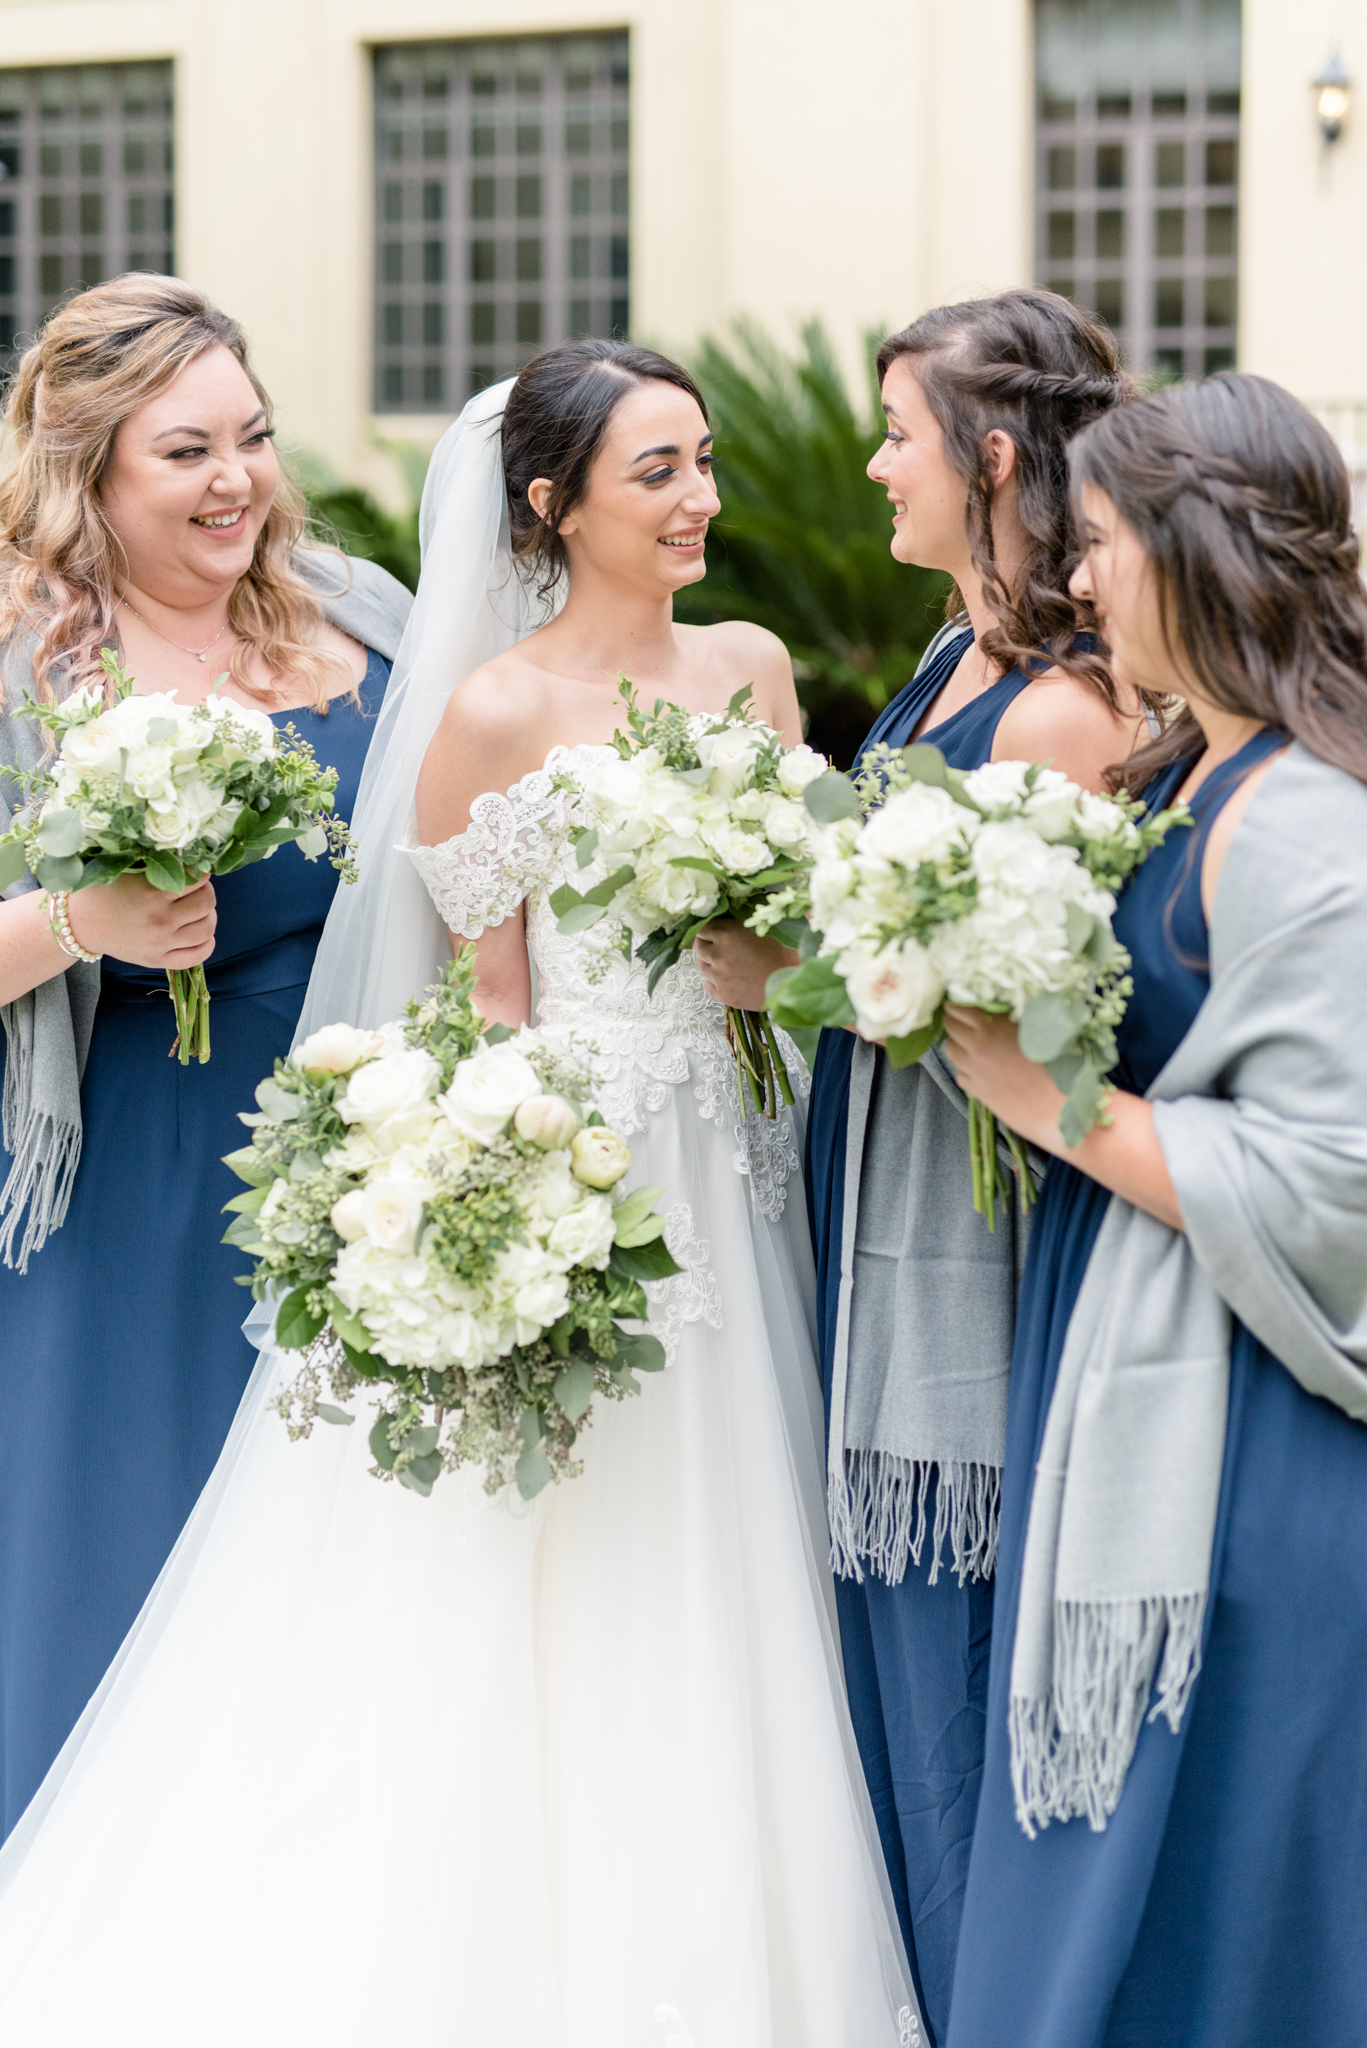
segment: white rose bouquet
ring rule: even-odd
[[[1172,826],[1190,822],[1184,805],[1147,818],[1142,803],[1087,793],[1054,769],[1016,761],[994,762],[969,772],[949,769],[937,747],[921,743],[902,750],[874,749],[856,779],[830,773],[808,789],[806,799],[819,823],[810,887],[810,958],[771,979],[769,993],[777,1020],[788,1026],[851,1024],[866,1039],[883,1041],[894,1066],[910,1064],[943,1039],[946,1001],[1012,1016],[1024,1054],[1045,1066],[1067,1096],[1059,1121],[1065,1142],[1076,1145],[1105,1112],[1106,1077],[1117,1060],[1115,1033],[1131,990],[1128,956],[1111,932],[1116,891]],[[975,1206],[994,1228],[996,1203],[1007,1191],[997,1172],[997,1121],[981,1104],[969,1101],[969,1130]],[[1026,1207],[1034,1191],[1020,1139],[1007,1132]]]
[[[749,686],[737,693],[723,715],[694,714],[660,700],[648,717],[639,709],[631,683],[619,681],[630,733],[615,735],[617,757],[564,782],[574,797],[572,835],[581,869],[596,861],[605,875],[582,893],[566,884],[550,897],[562,933],[579,933],[610,917],[619,921],[622,947],[649,964],[651,990],[712,919],[728,916],[795,946],[807,927],[789,908],[802,892],[812,856],[812,820],[801,800],[804,789],[827,770],[824,758],[803,744],[790,749],[748,709]],[[748,1088],[756,1109],[770,1117],[794,1095],[769,1015],[727,1008],[727,1026],[736,1060],[743,1116]]]
[[[310,861],[332,848],[333,865],[354,881],[348,826],[332,814],[337,771],[323,768],[291,724],[280,733],[265,713],[212,695],[201,704],[183,707],[174,693],[140,695],[111,651],[100,657],[116,696],[109,705],[103,685],[85,685],[51,707],[26,698],[24,707],[56,738],[56,758],[33,772],[8,771],[27,791],[27,804],[0,840],[0,891],[29,870],[54,898],[132,872],[142,872],[152,886],[172,894],[267,857],[292,839]],[[203,967],[167,971],[181,1063],[210,1058],[209,997]]]
[[[375,1033],[335,1024],[311,1034],[258,1090],[252,1142],[226,1161],[250,1189],[227,1206],[237,1213],[224,1238],[254,1256],[253,1294],[281,1294],[275,1341],[308,1357],[276,1404],[297,1439],[319,1419],[349,1425],[356,1417],[340,1404],[373,1387],[381,1401],[369,1438],[376,1471],[426,1495],[443,1469],[481,1463],[489,1492],[512,1480],[528,1499],[552,1479],[578,1471],[570,1454],[594,1397],[621,1398],[640,1390],[634,1373],[664,1366],[660,1340],[622,1325],[648,1314],[643,1284],[681,1271],[665,1245],[656,1187],[618,1193],[632,1153],[590,1105],[588,1069],[548,1048],[536,1030],[486,1029],[472,1006],[474,949],[463,948],[427,1001]]]

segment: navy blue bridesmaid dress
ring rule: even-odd
[[[1367,1429],[1311,1395],[1237,1322],[1231,1351],[1229,1413],[1202,1668],[1178,1734],[1162,1721],[1144,1726],[1118,1808],[1101,1834],[1079,1818],[1026,1839],[1014,1816],[1006,1729],[1010,1668],[1032,1478],[1069,1319],[1110,1195],[1078,1170],[1056,1159],[1047,1171],[1025,1269],[1011,1377],[986,1753],[949,2028],[949,2048],[1261,2048],[1272,2040],[1309,2048],[1360,2048],[1367,2035]],[[1119,1085],[1143,1094],[1181,1041],[1209,989],[1199,863],[1207,831],[1244,771],[1284,742],[1284,735],[1264,731],[1196,791],[1193,830],[1174,832],[1139,871],[1118,905],[1116,931],[1133,956],[1135,990],[1120,1036]],[[1177,763],[1151,791],[1155,808],[1170,800],[1191,764]]]
[[[992,1584],[973,1580],[961,1586],[949,1570],[930,1586],[925,1569],[910,1567],[896,1586],[867,1572],[862,1582],[836,1578],[837,1608],[852,1719],[920,2005],[934,2046],[947,2020],[982,1761],[993,1598]],[[807,1144],[807,1187],[817,1271],[818,1336],[828,1421],[839,1286],[850,1076],[855,1041],[847,1030],[823,1031],[813,1072]],[[1030,679],[1014,668],[967,705],[922,736],[940,748],[950,766],[968,771],[989,761],[999,720]],[[879,743],[903,747],[973,641],[968,629],[949,638],[879,717],[860,753]],[[935,1515],[933,1486],[927,1515]]]
[[[241,1188],[220,1159],[246,1139],[236,1112],[252,1107],[254,1087],[289,1048],[338,876],[326,858],[310,864],[292,846],[217,883],[218,937],[206,970],[211,996],[212,1060],[202,1067],[167,1059],[175,1028],[164,975],[107,958],[82,1093],[83,1151],[66,1221],[22,1274],[0,1265],[0,1829],[6,1836],[27,1806],[137,1615],[214,1465],[257,1355],[240,1331],[251,1297],[234,1279],[250,1262],[221,1243],[224,1203]],[[323,716],[309,709],[281,713],[339,774],[336,809],[349,818],[390,665],[372,650],[358,701],[341,696]]]

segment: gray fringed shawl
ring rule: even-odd
[[[862,1578],[863,1565],[892,1585],[900,1582],[909,1563],[919,1568],[930,1533],[929,1583],[936,1583],[945,1543],[957,1579],[989,1578],[995,1569],[1010,1359],[1029,1226],[1015,1197],[993,1233],[973,1208],[965,1097],[938,1051],[907,1068],[895,1070],[875,1046],[857,1044],[851,1068],[840,1289],[832,1377],[828,1486],[833,1566],[841,1575]],[[931,1479],[935,1482],[935,1516],[927,1531]],[[1010,1157],[1003,1142],[1000,1149],[1010,1184]]]
[[[64,1221],[80,1156],[82,1136],[80,1090],[100,988],[100,967],[80,962],[0,1010],[7,1043],[0,1137],[12,1163],[0,1194],[0,1258],[24,1273],[30,1257]],[[319,597],[328,620],[390,661],[394,659],[412,601],[410,594],[387,572],[366,560],[343,562],[329,552],[299,550],[292,565]],[[0,661],[0,765],[30,770],[39,765],[45,745],[42,729],[19,711],[25,689],[32,687],[35,634],[12,641]],[[7,830],[22,794],[14,782],[0,778],[0,831]],[[25,876],[6,893],[12,897],[37,887],[33,876]]]
[[[1177,1728],[1199,1671],[1224,1447],[1232,1318],[1237,1316],[1308,1392],[1367,1422],[1367,786],[1295,746],[1275,764],[1235,832],[1221,874],[1210,932],[1211,990],[1187,1035],[1150,1090],[1155,1126],[1187,1227],[1180,1233],[1114,1196],[1095,1244],[1069,1327],[1034,1480],[1011,1673],[1010,1741],[1017,1816],[1026,1832],[1084,1813],[1096,1830],[1116,1808],[1146,1712]],[[1329,1569],[1336,1532],[1324,1529],[1324,1555]]]

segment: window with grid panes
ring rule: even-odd
[[[1036,277],[1096,313],[1115,331],[1131,368],[1174,377],[1199,377],[1235,362],[1240,50],[1240,0],[1036,0]]]
[[[0,368],[64,297],[128,270],[173,271],[173,67],[167,63],[0,70]]]
[[[629,323],[629,80],[627,36],[611,34],[388,46],[375,52],[376,168],[375,405],[378,412],[457,411],[473,393],[514,372],[541,348],[565,338],[626,333]]]

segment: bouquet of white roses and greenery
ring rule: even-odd
[[[25,707],[56,739],[56,757],[33,772],[6,771],[24,786],[28,801],[0,842],[0,891],[29,870],[53,897],[140,871],[152,886],[172,894],[272,855],[278,846],[292,840],[311,861],[332,847],[333,865],[354,881],[347,823],[333,815],[337,772],[320,764],[291,724],[279,731],[265,713],[213,695],[198,705],[182,706],[174,693],[135,695],[132,678],[108,649],[100,659],[116,696],[109,705],[103,684],[85,685],[52,706],[25,699]],[[181,1064],[210,1057],[209,998],[203,967],[167,971]]]
[[[1076,1145],[1105,1114],[1106,1077],[1117,1060],[1115,1032],[1132,989],[1129,956],[1112,935],[1115,892],[1173,825],[1190,822],[1184,805],[1148,818],[1142,803],[1085,792],[1055,769],[1017,761],[993,762],[970,772],[951,770],[934,746],[919,743],[902,751],[874,748],[855,779],[831,773],[809,786],[805,801],[820,824],[810,884],[810,958],[770,979],[774,1015],[786,1026],[851,1025],[865,1038],[883,1041],[893,1065],[907,1065],[943,1040],[946,1001],[1010,1015],[1018,1024],[1022,1052],[1045,1066],[1067,1096],[1059,1122],[1065,1142]],[[994,1225],[996,1201],[1006,1193],[998,1174],[996,1120],[982,1105],[969,1101],[969,1130],[975,1207]],[[1026,1207],[1034,1190],[1020,1139],[1007,1131]]]
[[[616,757],[565,779],[573,795],[571,835],[581,869],[595,862],[608,872],[582,892],[565,884],[550,897],[562,934],[580,933],[610,916],[621,924],[623,946],[649,965],[651,990],[710,921],[727,916],[796,946],[806,927],[786,906],[804,882],[812,858],[812,821],[801,800],[804,788],[827,770],[824,758],[805,745],[790,748],[748,708],[749,686],[735,694],[725,714],[697,714],[659,700],[648,717],[641,711],[626,677],[619,682],[630,732],[615,735]],[[780,1097],[791,1104],[793,1094],[772,1022],[766,1014],[727,1008],[727,1025],[736,1062],[743,1116],[747,1086],[758,1111],[773,1118]]]
[[[293,1436],[308,1435],[316,1418],[347,1425],[355,1415],[337,1404],[376,1389],[380,1408],[368,1437],[377,1472],[426,1495],[441,1471],[469,1462],[483,1465],[489,1492],[512,1480],[530,1498],[553,1478],[578,1471],[570,1453],[594,1396],[618,1399],[640,1391],[635,1371],[657,1372],[666,1361],[660,1340],[622,1325],[648,1315],[644,1283],[680,1272],[664,1241],[658,1187],[616,1192],[632,1154],[591,1105],[588,1068],[547,1046],[536,1030],[485,1025],[473,1008],[474,952],[464,947],[426,1001],[375,1033],[335,1024],[312,1033],[258,1090],[252,1142],[226,1161],[250,1189],[227,1206],[238,1212],[224,1239],[254,1256],[253,1294],[279,1294],[275,1342],[308,1353],[300,1374],[276,1400]]]

